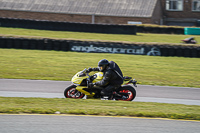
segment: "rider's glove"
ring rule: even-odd
[[[88,68],[86,72],[89,73],[94,70],[90,67],[91,68]]]

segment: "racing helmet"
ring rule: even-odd
[[[103,59],[98,62],[98,66],[101,72],[102,72],[106,69],[109,64],[109,61],[105,59]]]

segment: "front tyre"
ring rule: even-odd
[[[122,96],[118,99],[116,100],[128,101],[132,101],[136,96],[136,90],[131,86],[128,85],[120,87],[117,91],[117,93],[121,95]]]
[[[80,99],[84,97],[86,95],[82,93],[77,90],[76,89],[76,85],[71,85],[65,89],[64,94],[65,97],[68,98]]]

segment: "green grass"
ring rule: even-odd
[[[151,34],[137,33],[137,35],[126,35],[112,34],[108,34],[90,33],[76,32],[58,31],[38,30],[29,29],[15,28],[6,28],[0,27],[0,35],[3,36],[12,36],[10,37],[20,36],[32,38],[44,38],[69,39],[87,40],[100,41],[108,41],[127,42],[149,42],[168,43],[182,43],[181,40],[193,36],[197,41],[199,45],[200,43],[200,36],[190,35],[185,35],[165,34]]]
[[[99,60],[104,58],[115,61],[119,64],[125,76],[132,76],[138,80],[140,84],[161,85],[195,87],[200,88],[200,68],[199,70],[200,62],[200,58],[168,57],[156,57],[135,55],[113,54],[85,53],[54,51],[27,50],[5,49],[0,49],[0,78],[27,79],[63,80],[71,80],[72,77],[76,72],[89,67],[96,67]],[[53,114],[58,111],[62,114],[72,114],[95,115],[122,116],[153,117],[176,119],[195,120],[200,120],[200,106],[179,105],[172,104],[150,103],[134,102],[112,101],[105,101],[89,99],[88,100],[78,99],[60,99],[30,98],[8,98],[0,97],[0,113],[24,113],[47,114]],[[180,43],[180,40],[191,36],[179,35],[155,34],[145,34],[137,33],[137,36],[131,35],[94,34],[88,33],[68,32],[37,30],[6,28],[0,27],[0,34],[3,36],[20,37],[24,36],[30,38],[47,38],[89,40],[114,41],[139,42],[149,42],[172,43]],[[200,43],[200,36],[195,36],[196,40]]]
[[[44,98],[8,98],[0,97],[0,113],[17,114],[23,113],[34,114],[55,114],[55,112],[60,112],[61,114],[65,114],[88,115],[92,115],[115,116],[128,116],[145,117],[166,118],[175,119],[196,120],[200,120],[200,106],[184,105],[176,104],[178,105],[172,104],[152,103],[134,102],[114,101],[104,100],[100,100],[86,99],[88,100],[80,99],[62,99],[54,98],[50,99]]]
[[[200,58],[192,58],[174,57],[146,56],[136,55],[116,54],[94,53],[63,52],[61,51],[51,51],[29,50],[3,49],[0,49],[0,78],[23,79],[32,79],[55,80],[71,80],[72,76],[79,71],[90,67],[96,67],[99,60],[104,58],[115,61],[121,68],[125,76],[131,76],[135,78],[140,84],[153,85],[174,86],[195,87],[200,88],[200,81],[199,83],[200,75],[200,68],[199,70],[200,62]]]

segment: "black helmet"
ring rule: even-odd
[[[109,64],[109,61],[105,59],[103,59],[98,62],[98,66],[101,72],[102,71],[103,72]]]

